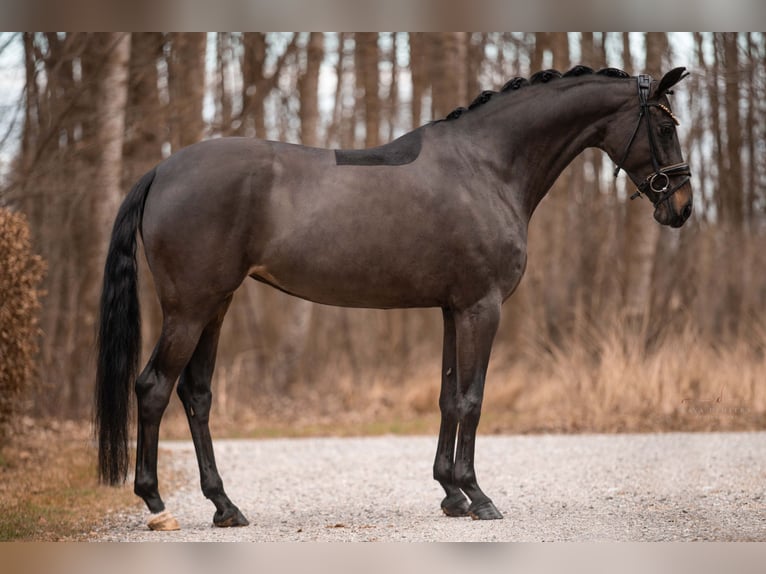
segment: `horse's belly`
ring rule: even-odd
[[[331,265],[313,264],[294,266],[259,264],[254,266],[249,270],[252,277],[298,297],[326,305],[365,308],[381,308],[432,307],[445,305],[447,297],[446,284],[433,282],[416,274],[407,276],[401,274],[369,269],[365,272],[357,268]]]

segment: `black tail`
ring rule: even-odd
[[[136,234],[141,224],[146,196],[155,176],[154,168],[139,180],[121,205],[115,221],[105,265],[100,308],[100,322],[98,336],[98,356],[95,405],[95,427],[98,438],[99,477],[102,482],[114,485],[125,481],[128,469],[128,419],[130,408],[131,386],[136,375],[141,349],[140,307],[138,298],[136,252],[137,244]]]

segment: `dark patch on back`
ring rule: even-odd
[[[336,165],[383,166],[396,166],[409,164],[417,159],[421,150],[422,142],[422,129],[417,129],[404,135],[389,143],[376,147],[364,149],[335,149]]]

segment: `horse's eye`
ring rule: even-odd
[[[667,138],[671,137],[674,133],[675,129],[673,124],[669,123],[664,123],[659,126],[660,136]]]

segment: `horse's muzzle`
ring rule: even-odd
[[[682,226],[691,215],[693,210],[691,197],[678,212],[676,211],[671,201],[665,201],[657,205],[654,212],[654,218],[660,224],[669,226],[673,228],[678,228]]]

